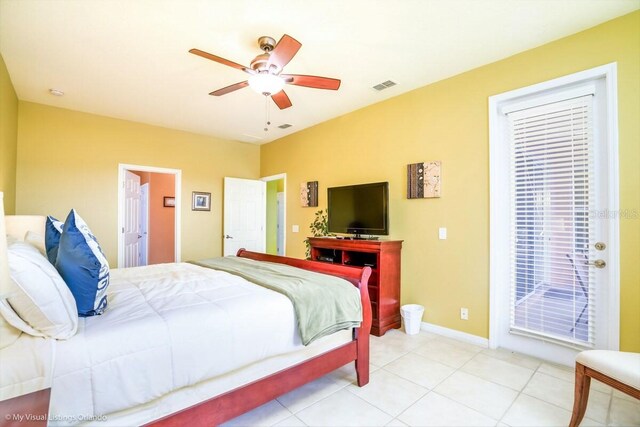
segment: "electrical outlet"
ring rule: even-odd
[[[299,231],[299,225],[292,225],[292,232],[294,233],[298,233]]]
[[[468,308],[460,308],[460,316],[461,320],[468,320]]]
[[[440,227],[438,231],[439,231],[439,239],[442,240],[446,240],[447,238],[447,228],[445,227]]]

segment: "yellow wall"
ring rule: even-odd
[[[178,169],[182,170],[182,260],[189,260],[221,255],[223,176],[259,178],[259,146],[227,141],[199,135],[21,101],[19,105],[16,210],[18,214],[51,214],[63,220],[71,208],[76,208],[89,225],[101,244],[112,267],[117,265],[117,200],[118,164],[122,163]],[[212,208],[210,212],[191,211],[191,191],[212,192]]]
[[[297,187],[300,182],[319,179],[319,207],[326,207],[326,188],[338,185],[383,181],[390,182],[390,239],[404,239],[402,266],[402,301],[423,304],[426,308],[424,321],[488,338],[489,324],[489,149],[487,101],[490,96],[611,62],[618,61],[620,162],[620,207],[636,214],[635,218],[621,219],[621,349],[640,352],[640,166],[640,12],[636,12],[585,31],[351,113],[262,146],[261,155],[261,174],[266,175],[287,172],[287,223],[300,225],[301,234],[287,233],[287,255],[303,257],[305,233],[315,210],[302,209],[297,202]],[[441,199],[406,200],[406,164],[440,159],[443,163],[443,189]],[[469,307],[469,321],[459,320],[459,307]],[[441,225],[448,228],[448,240],[438,240],[438,229]]]
[[[17,140],[18,100],[3,59],[0,55],[0,191],[4,192],[4,207],[6,214],[15,214],[16,180],[16,162]]]

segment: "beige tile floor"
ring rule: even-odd
[[[573,371],[569,368],[548,363],[541,360],[503,350],[491,350],[426,332],[411,336],[397,330],[390,330],[384,337],[371,337],[371,379],[368,385],[361,388],[356,385],[353,363],[228,422],[225,426],[510,426],[568,426],[573,400]],[[640,426],[640,402],[601,383],[592,382],[589,405],[582,426]]]

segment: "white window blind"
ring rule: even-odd
[[[589,94],[507,113],[511,143],[510,198],[511,213],[510,236],[511,305],[510,332],[537,337],[576,347],[592,347],[595,341],[594,332],[595,295],[593,273],[586,263],[591,258],[589,241],[593,236],[593,224],[590,217],[594,205],[593,116],[593,96]]]

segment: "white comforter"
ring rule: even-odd
[[[287,353],[303,347],[298,334],[293,306],[285,296],[250,283],[243,279],[229,274],[184,263],[115,270],[111,271],[111,283],[108,294],[109,306],[103,315],[81,319],[77,335],[66,341],[58,341],[57,345],[50,414],[56,419],[97,416],[148,402],[174,390],[197,383],[270,356]]]

